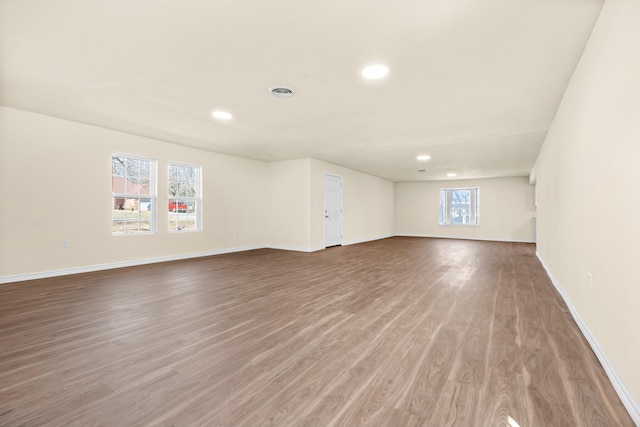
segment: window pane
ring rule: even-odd
[[[177,169],[177,179],[180,181],[185,181],[186,179],[186,172],[185,174],[186,168],[183,166],[179,166]]]
[[[132,158],[127,158],[126,161],[127,165],[127,169],[126,174],[131,177],[137,177],[139,176],[140,166],[140,162],[138,159]]]
[[[125,157],[127,156],[112,155],[112,190],[113,194],[112,205],[112,234],[147,233],[154,231],[153,217],[155,217],[153,209],[155,204],[153,199],[154,191],[154,165],[153,160]]]
[[[124,159],[123,159],[119,157],[116,156],[112,157],[112,175],[115,176],[123,177],[125,173],[125,168]]]
[[[461,189],[440,189],[440,206],[439,225],[479,225],[479,219],[478,211],[479,201],[479,188],[465,188]]]
[[[150,212],[151,210],[152,203],[150,198],[141,198],[140,201],[140,211],[145,211]]]
[[[127,177],[125,180],[124,193],[127,194],[138,194],[139,185],[136,181],[136,179],[131,177]]]
[[[139,175],[141,179],[150,179],[151,173],[151,166],[149,161],[140,161],[140,170]]]
[[[183,201],[178,199],[169,199],[168,206],[168,211],[173,212],[186,212],[188,208],[187,204]]]
[[[196,188],[194,183],[191,183],[183,182],[179,184],[178,188],[178,192],[177,196],[182,197],[188,197],[192,198],[196,196]]]
[[[176,211],[172,210],[169,214],[169,229],[172,231],[177,231],[190,230],[194,231],[198,229],[197,224],[197,202],[193,201],[188,201],[184,202],[181,202],[177,205],[180,209]]]
[[[199,229],[200,183],[199,178],[200,168],[195,166],[170,164],[168,171],[168,194],[169,198],[168,211],[168,227],[170,231],[179,231],[188,230],[195,231]]]
[[[148,179],[142,179],[140,182],[138,190],[138,194],[148,196],[150,195],[150,180]]]
[[[466,189],[459,190],[451,190],[451,224],[469,224],[470,218],[470,190]]]
[[[439,220],[439,224],[446,224],[446,190],[442,189],[440,191],[440,207]]]

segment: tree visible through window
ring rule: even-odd
[[[200,184],[200,176],[201,168],[197,166],[184,165],[170,162],[168,170],[168,223],[169,231],[196,231],[200,229],[200,215],[201,207]]]
[[[123,155],[112,154],[112,234],[129,234],[150,233],[154,232],[155,193],[154,189],[155,181],[154,160]]]
[[[440,212],[439,225],[479,225],[479,188],[461,188],[457,189],[440,189]]]

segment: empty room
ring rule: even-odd
[[[506,426],[640,426],[640,275],[635,265],[640,258],[640,4],[637,0],[335,1],[192,1],[0,0],[0,426]]]

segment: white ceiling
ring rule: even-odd
[[[251,0],[0,0],[0,104],[12,107],[209,150],[267,161],[312,157],[397,181],[445,179],[447,172],[457,172],[457,179],[528,175],[602,5],[602,0],[327,0]],[[390,74],[381,81],[365,81],[359,76],[362,66],[382,62],[390,67]],[[296,88],[295,97],[277,100],[267,89],[278,84]],[[231,122],[219,122],[210,116],[214,109],[228,110],[235,116]],[[415,161],[419,153],[433,156],[428,162]]]

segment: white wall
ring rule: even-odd
[[[268,169],[265,163],[193,149],[160,141],[18,110],[0,107],[0,198],[2,202],[0,226],[0,278],[78,268],[194,254],[211,253],[235,249],[264,246],[266,241],[264,208],[267,202]],[[111,232],[111,152],[118,152],[158,159],[158,206],[167,206],[167,165],[170,160],[203,166],[203,231],[198,233],[169,233],[167,229],[167,210],[158,209],[158,232],[153,235],[113,236]],[[63,239],[69,240],[71,246],[64,250],[60,244]]]
[[[536,163],[534,174],[537,181],[538,225],[538,254],[558,286],[564,291],[575,311],[627,391],[629,399],[635,407],[636,422],[640,422],[637,403],[640,399],[640,332],[640,274],[638,268],[640,257],[640,84],[640,3],[636,0],[607,0],[580,62],[571,80]],[[592,290],[588,284],[588,273],[592,274]]]
[[[395,235],[513,241],[534,242],[534,192],[526,177],[511,177],[487,179],[396,183],[396,214]],[[439,226],[439,192],[441,188],[463,188],[466,187],[478,187],[480,192],[480,225],[476,227]]]

